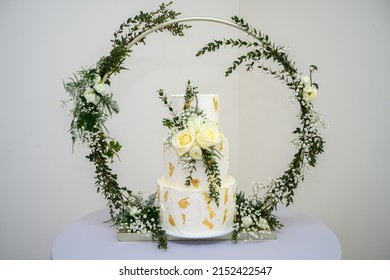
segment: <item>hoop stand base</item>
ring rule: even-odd
[[[260,232],[240,233],[237,240],[241,240],[250,242],[251,241],[272,240],[277,239],[277,235],[275,231],[269,232]],[[149,241],[153,241],[151,236],[147,236],[143,234],[133,233],[128,233],[118,232],[117,235],[118,241],[123,242],[130,242]],[[220,236],[209,238],[183,238],[171,236],[167,236],[169,241],[192,241],[225,240],[231,240],[231,233]]]

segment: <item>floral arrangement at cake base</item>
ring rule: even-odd
[[[111,222],[116,225],[118,233],[135,233],[157,241],[159,248],[167,248],[167,234],[161,223],[161,210],[158,204],[159,196],[157,192],[145,197],[143,193],[137,193],[119,184],[117,174],[113,171],[111,166],[120,152],[121,144],[108,133],[105,122],[119,111],[119,106],[110,90],[111,77],[125,70],[124,62],[132,53],[132,45],[146,44],[146,35],[152,32],[168,32],[175,36],[184,36],[185,30],[191,27],[181,22],[191,21],[191,18],[177,18],[180,14],[170,9],[171,3],[160,5],[157,10],[149,13],[142,12],[122,23],[114,34],[111,52],[97,61],[96,65],[88,68],[83,68],[64,84],[65,89],[71,98],[63,104],[72,103],[70,132],[73,143],[79,142],[89,147],[90,151],[86,157],[95,167],[95,183],[97,191],[105,197],[111,217]],[[195,55],[200,56],[229,47],[246,49],[246,53],[238,57],[226,71],[226,77],[242,65],[248,71],[258,70],[275,78],[291,90],[291,100],[299,109],[298,115],[300,126],[293,131],[294,137],[292,143],[296,148],[296,152],[284,171],[280,176],[265,183],[255,182],[252,193],[237,192],[235,199],[236,206],[231,238],[235,242],[241,238],[255,239],[283,227],[273,212],[279,204],[290,205],[293,201],[294,191],[303,180],[307,171],[316,166],[318,155],[323,152],[324,142],[319,131],[326,126],[322,116],[314,110],[313,100],[317,97],[318,84],[313,81],[313,74],[318,68],[312,64],[307,75],[298,71],[294,62],[290,59],[287,47],[275,45],[269,37],[251,26],[238,16],[233,16],[230,22],[212,18],[208,21],[227,24],[248,34],[248,40],[236,39],[217,39],[207,44]],[[207,121],[201,112],[193,111],[188,119],[182,116],[178,119],[164,120],[163,124],[172,130],[169,142],[175,148],[181,160],[191,173],[194,161],[202,160],[206,162],[205,168],[209,181],[209,193],[210,201],[218,204],[218,191],[220,187],[218,167],[214,164],[220,155],[215,142],[208,143],[208,140],[185,129],[196,127],[200,122],[210,134],[218,136],[221,131],[214,125],[205,125]],[[159,96],[170,111],[169,103],[163,92],[159,90]],[[184,184],[191,185],[194,180],[190,175]],[[193,87],[186,91],[193,94]]]

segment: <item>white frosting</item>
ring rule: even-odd
[[[158,182],[158,199],[160,206],[160,222],[168,234],[180,237],[195,237],[202,238],[222,235],[231,231],[233,224],[235,212],[236,185],[234,177],[226,176],[223,181],[219,194],[219,206],[214,202],[210,201],[207,188],[181,187],[173,187],[168,184],[163,175]]]
[[[191,238],[202,238],[222,235],[232,230],[235,213],[236,185],[234,177],[228,175],[229,163],[228,141],[225,137],[217,147],[221,154],[221,159],[217,159],[222,182],[218,197],[219,207],[214,201],[210,201],[209,194],[209,185],[202,160],[196,162],[196,169],[191,176],[193,180],[190,187],[184,185],[186,179],[189,175],[188,171],[183,169],[179,160],[179,157],[175,149],[169,145],[164,144],[164,174],[158,181],[158,185],[157,190],[160,209],[160,221],[162,226],[170,235]],[[210,121],[219,123],[219,99],[218,95],[206,95],[198,94],[197,105],[203,112]],[[171,106],[180,110],[184,103],[184,95],[173,95]],[[196,106],[195,99],[191,103],[192,108]]]
[[[214,122],[219,123],[219,97],[218,95],[210,94],[197,94],[198,106],[203,112],[211,122]],[[184,103],[184,95],[171,95],[172,104],[172,108],[176,108],[179,110],[181,110]],[[191,106],[194,107],[196,106],[196,101],[195,99],[191,101]]]

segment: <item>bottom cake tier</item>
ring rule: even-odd
[[[160,219],[162,227],[165,229],[168,235],[184,238],[208,238],[223,235],[232,231],[233,224],[236,210],[235,204],[236,196],[236,186],[235,179],[231,176],[226,176],[222,181],[222,185],[219,194],[219,207],[214,201],[210,201],[207,188],[181,187],[173,187],[168,184],[163,176],[158,181],[158,188],[157,192],[160,209]]]

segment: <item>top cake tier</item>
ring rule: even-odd
[[[219,123],[219,96],[215,94],[197,94],[197,101],[194,97],[190,104],[193,108],[194,107],[198,106],[199,109],[204,111],[202,112],[208,117],[206,118],[212,122]],[[171,98],[172,103],[172,107],[175,108],[180,111],[182,110],[182,104],[184,104],[184,95],[172,95]]]

